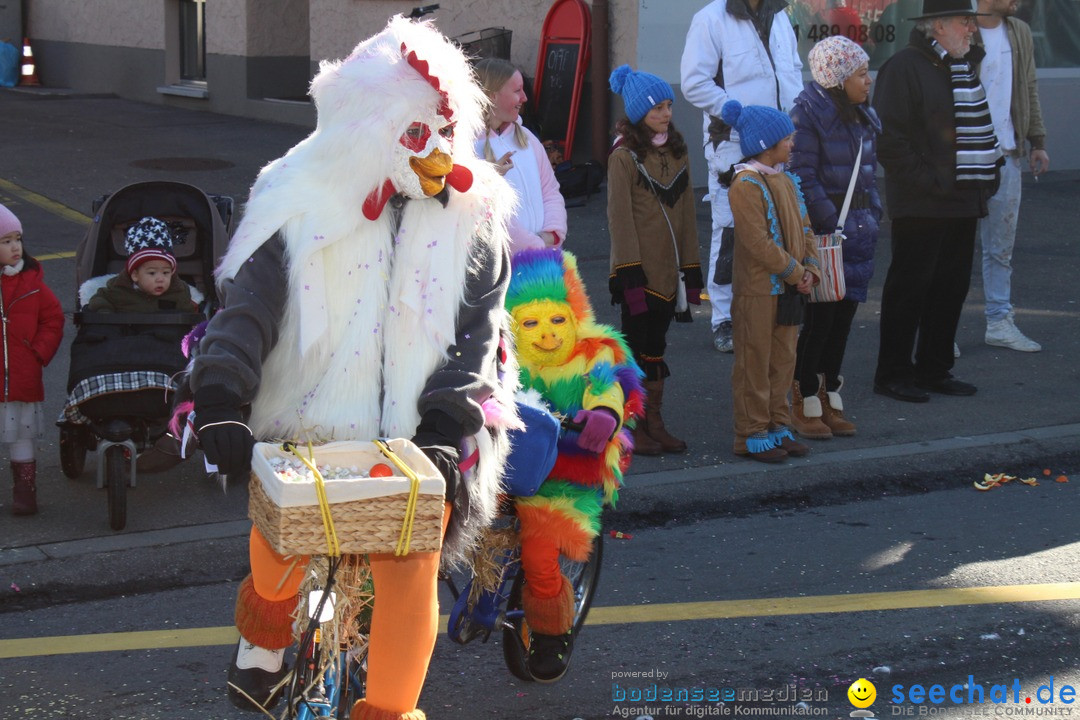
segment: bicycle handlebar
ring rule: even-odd
[[[560,427],[565,430],[570,430],[581,433],[585,427],[585,423],[574,422],[570,417],[564,417],[560,422]]]
[[[418,19],[428,14],[432,13],[440,7],[439,4],[431,4],[429,5],[414,7],[407,17],[410,19]]]

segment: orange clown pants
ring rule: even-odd
[[[391,554],[372,554],[369,558],[377,600],[373,612],[369,647],[366,705],[389,714],[402,715],[415,709],[426,675],[438,628],[437,576],[440,560],[439,551],[398,557]],[[296,606],[298,590],[308,563],[307,556],[284,556],[274,551],[258,530],[252,527],[249,547],[251,569],[250,590],[245,591],[248,581],[242,586],[237,604],[237,627],[246,639],[268,649],[287,647],[292,641],[291,614]],[[443,533],[449,521],[451,505],[447,503],[443,518]]]

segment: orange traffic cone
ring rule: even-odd
[[[38,76],[31,46],[28,38],[24,38],[23,47],[23,59],[21,69],[21,78],[19,84],[21,86],[41,86]]]

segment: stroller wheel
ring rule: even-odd
[[[84,470],[86,456],[88,449],[83,440],[84,431],[80,428],[72,425],[61,425],[59,432],[59,448],[61,467],[64,474],[70,479],[78,479]]]
[[[122,530],[126,524],[126,512],[127,506],[126,493],[130,475],[128,464],[129,460],[123,446],[114,445],[106,448],[104,461],[110,526],[114,531]]]

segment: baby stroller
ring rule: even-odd
[[[227,244],[234,203],[229,196],[209,195],[194,186],[169,180],[134,183],[93,202],[94,219],[76,252],[77,307],[73,320],[78,332],[71,348],[67,403],[58,420],[61,469],[72,480],[82,475],[88,450],[97,451],[97,488],[107,488],[109,522],[114,531],[126,526],[127,488],[136,486],[136,458],[165,438],[171,415],[177,375],[187,363],[180,341],[195,325],[211,316],[218,306],[212,273]],[[108,313],[81,311],[92,295],[116,273],[124,270],[127,255],[124,244],[127,228],[148,215],[167,222],[174,238],[173,253],[177,262],[177,274],[190,285],[200,312]]]

